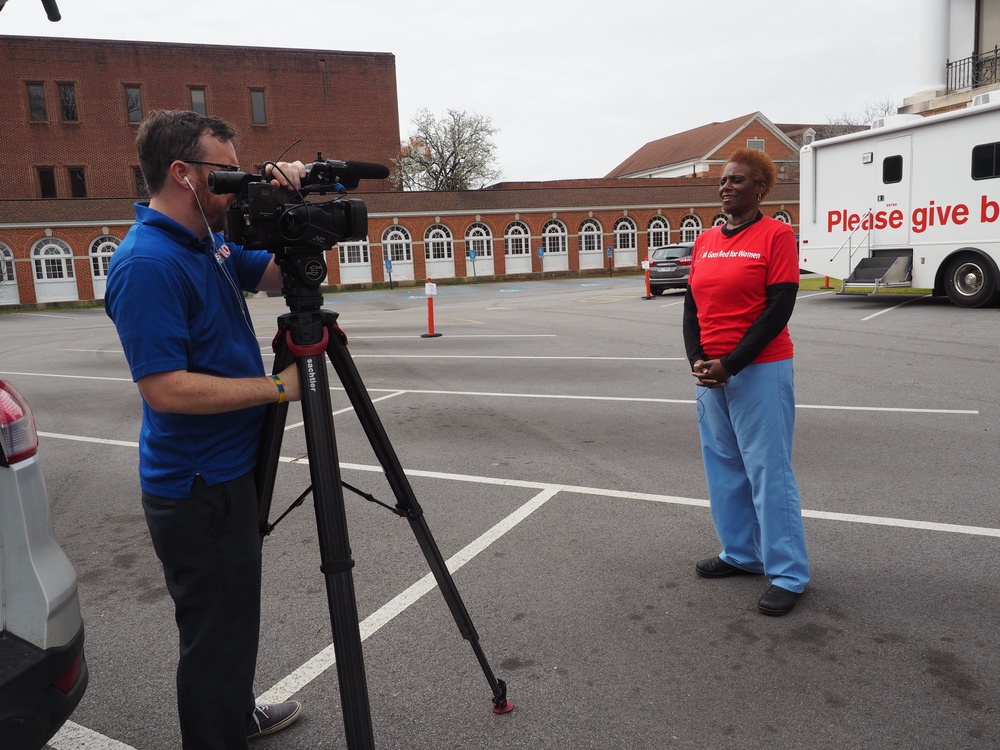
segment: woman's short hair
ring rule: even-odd
[[[770,157],[764,151],[746,148],[739,148],[728,158],[728,163],[737,163],[751,166],[751,173],[753,178],[761,187],[760,193],[762,198],[770,192],[776,182],[777,176],[777,169]]]

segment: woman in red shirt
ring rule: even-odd
[[[759,204],[776,182],[776,170],[770,158],[760,150],[740,149],[729,158],[718,190],[729,221],[702,234],[696,240],[684,311],[684,343],[696,382],[698,419],[712,516],[722,549],[719,555],[696,563],[696,573],[709,579],[739,574],[766,575],[772,584],[757,603],[762,614],[780,616],[792,610],[810,578],[798,489],[791,463],[795,409],[792,360],[793,348],[787,325],[795,304],[799,279],[796,239],[790,226],[760,213]]]

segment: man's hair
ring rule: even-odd
[[[192,111],[180,111],[160,110],[151,112],[139,127],[136,144],[140,165],[149,194],[153,197],[163,188],[171,163],[176,160],[201,160],[204,155],[204,148],[200,140],[201,136],[207,132],[225,142],[235,139],[235,130],[226,122],[218,118],[204,116]]]
[[[770,157],[764,151],[746,148],[739,148],[729,157],[728,162],[749,165],[752,171],[752,177],[761,187],[761,194],[762,198],[768,194],[774,186],[777,178],[777,169]]]

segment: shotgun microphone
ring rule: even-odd
[[[61,21],[61,15],[56,3],[55,0],[42,0],[42,4],[46,12],[49,21],[56,22]]]

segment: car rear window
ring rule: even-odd
[[[657,260],[685,257],[691,255],[692,248],[685,246],[674,246],[670,247],[665,247],[657,248],[652,251],[652,259]]]

